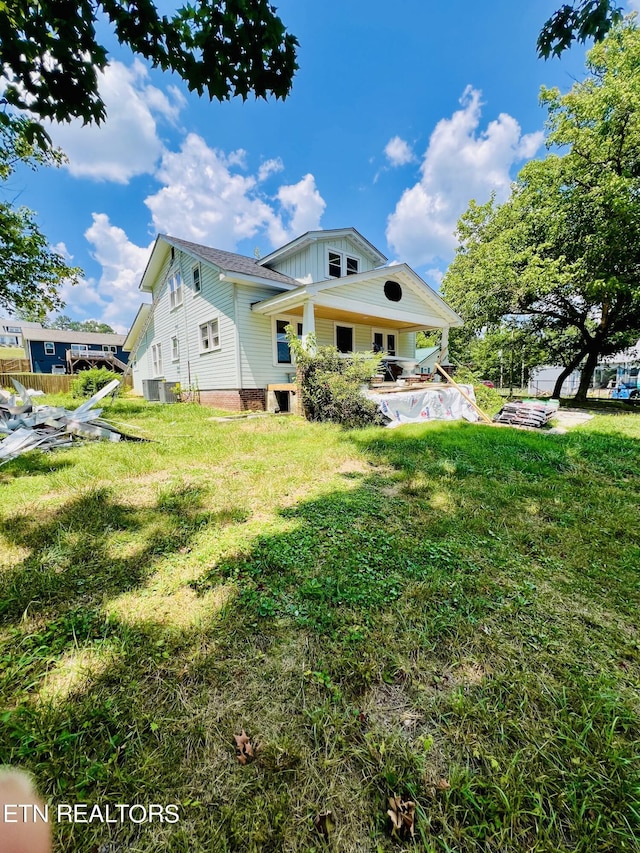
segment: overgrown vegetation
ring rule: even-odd
[[[604,415],[565,435],[545,435],[457,422],[352,431],[288,416],[214,423],[210,410],[193,405],[155,406],[124,398],[109,405],[109,417],[156,439],[147,445],[93,444],[53,454],[24,456],[0,469],[0,761],[29,767],[46,795],[55,803],[179,803],[179,824],[61,824],[55,827],[58,852],[89,853],[99,849],[181,853],[295,851],[470,853],[621,853],[638,850],[640,707],[640,583],[640,418],[632,414]],[[391,835],[389,798],[415,803],[415,841]],[[247,732],[254,759],[240,763],[234,738]]]
[[[367,399],[362,393],[362,385],[368,383],[378,371],[382,356],[371,352],[349,354],[348,358],[343,357],[335,347],[316,347],[315,336],[309,335],[309,343],[305,347],[297,337],[292,327],[287,326],[287,339],[296,363],[305,414],[311,421],[330,422],[353,428],[382,423],[383,419],[374,402]]]
[[[121,375],[106,368],[93,368],[79,372],[77,379],[72,382],[72,393],[74,397],[90,397],[115,379],[122,379]]]

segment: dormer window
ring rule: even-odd
[[[340,254],[333,252],[329,251],[329,277],[341,277],[342,273],[342,258]]]
[[[331,250],[328,250],[328,274],[330,278],[338,278],[344,275],[351,275],[359,273],[359,259],[355,257]]]

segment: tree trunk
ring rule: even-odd
[[[560,399],[562,386],[566,378],[573,372],[587,352],[586,348],[583,348],[570,362],[559,375],[556,381],[552,395],[553,399]]]
[[[582,369],[579,387],[575,399],[578,402],[586,402],[587,395],[597,363],[599,353],[597,347],[588,352],[586,361]]]

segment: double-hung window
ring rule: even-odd
[[[55,343],[53,342],[45,342],[44,345],[44,349],[45,355],[54,355],[55,353]]]
[[[161,343],[156,343],[158,344],[153,344],[151,348],[152,354],[153,372],[155,377],[161,376],[163,372],[162,355],[162,347]]]
[[[172,336],[171,340],[172,348],[172,361],[178,361],[180,357],[179,354],[179,340],[177,336]]]
[[[292,360],[290,348],[287,338],[286,327],[291,325],[295,328],[298,338],[302,338],[303,328],[303,323],[294,323],[287,319],[276,319],[276,356],[278,364],[291,364]]]
[[[176,272],[169,277],[169,285],[170,308],[174,309],[182,304],[182,278],[180,272]]]
[[[199,263],[192,266],[192,278],[193,290],[194,294],[199,294],[201,291],[201,267]]]
[[[200,338],[200,352],[204,353],[219,349],[220,348],[219,319],[215,318],[199,326]]]

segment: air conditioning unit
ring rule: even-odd
[[[163,381],[159,383],[159,401],[163,403],[174,403],[178,400],[174,391],[175,383],[171,382]]]
[[[146,401],[155,402],[160,400],[159,391],[159,387],[163,380],[157,379],[146,379],[142,381],[143,392],[143,396]]]

